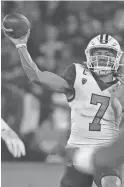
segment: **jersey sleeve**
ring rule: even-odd
[[[75,95],[74,82],[75,84],[76,74],[76,69],[74,64],[71,64],[71,65],[67,67],[64,73],[63,77],[67,82],[69,85],[70,89],[68,90],[68,94],[66,95],[67,97],[68,102],[70,102],[74,99]]]
[[[71,65],[67,67],[64,73],[64,74],[63,78],[67,81],[70,86],[73,87],[75,82],[76,75],[76,71],[75,66],[76,65],[72,64]]]

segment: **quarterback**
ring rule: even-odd
[[[25,148],[24,144],[20,138],[18,136],[8,125],[2,118],[1,121],[1,138],[4,140],[7,147],[9,151],[13,156],[18,158],[22,156],[25,156]]]
[[[57,76],[56,74],[46,71],[40,71],[36,65],[33,61],[30,55],[27,50],[27,42],[30,32],[30,30],[25,37],[18,39],[9,38],[15,45],[19,54],[24,70],[31,81],[35,83],[46,87],[56,92],[62,93],[66,95],[69,104],[71,108],[71,131],[69,139],[67,143],[67,148],[73,148],[93,150],[111,143],[117,136],[119,132],[119,126],[121,118],[122,110],[121,104],[117,98],[115,93],[121,84],[119,70],[121,66],[120,62],[122,55],[122,51],[118,42],[111,36],[106,34],[102,34],[97,36],[90,41],[85,51],[87,61],[81,64],[77,63],[74,63],[68,67],[63,77]],[[99,187],[101,186],[104,187],[112,181],[113,182],[112,186],[121,186],[121,176],[119,170],[113,169],[108,171],[104,173],[102,172],[95,176],[92,174],[83,173],[74,167],[75,163],[72,163],[66,167],[66,170],[60,184],[61,187],[91,187],[94,180]],[[112,178],[105,176],[113,176]]]

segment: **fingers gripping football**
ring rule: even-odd
[[[26,35],[21,37],[22,38],[15,39],[5,34],[15,46],[19,44],[27,44],[28,39],[30,34],[30,30],[29,30]]]

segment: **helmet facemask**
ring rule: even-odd
[[[121,49],[120,45],[116,39],[115,39],[111,36],[107,34],[100,34],[92,39],[89,43],[85,51],[86,56],[87,60],[86,64],[88,69],[91,71],[93,71],[99,74],[103,74],[104,75],[108,74],[112,72],[117,72],[120,65],[120,60],[123,53]],[[96,54],[94,54],[94,50],[97,50]],[[101,52],[99,51],[103,49],[104,49],[104,53],[102,50]]]
[[[113,72],[117,72],[119,65],[120,60],[120,56],[118,56],[118,51],[115,50],[115,49],[99,47],[97,47],[92,48],[88,50],[86,50],[87,62],[87,66],[89,70],[93,71],[98,74],[103,75],[109,74],[109,73]],[[101,50],[99,49],[104,50],[102,49],[110,51],[112,54],[113,52],[113,56],[105,55],[94,55],[94,51],[97,50]]]

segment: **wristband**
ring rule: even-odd
[[[17,44],[16,46],[17,50],[19,48],[26,47],[27,49],[27,45],[25,44]]]

